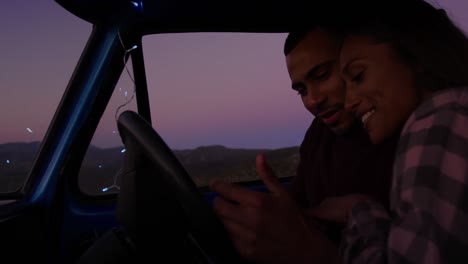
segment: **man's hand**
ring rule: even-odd
[[[270,192],[266,193],[249,190],[236,185],[212,180],[210,187],[221,195],[214,200],[214,209],[224,224],[236,248],[245,259],[260,263],[312,263],[316,262],[325,263],[323,258],[328,261],[337,256],[337,250],[325,236],[307,225],[301,211],[293,201],[286,189],[282,186],[265,160],[263,155],[258,155],[256,159],[256,165],[260,178]]]

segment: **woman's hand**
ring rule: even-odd
[[[349,215],[353,207],[356,203],[368,200],[372,200],[372,198],[366,195],[362,194],[351,194],[349,195],[326,198],[320,205],[314,208],[308,209],[305,213],[313,216],[320,219],[341,223],[345,224],[348,220]]]

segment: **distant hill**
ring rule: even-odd
[[[258,178],[255,166],[255,157],[257,153],[264,153],[267,159],[272,166],[278,177],[285,177],[294,175],[299,159],[299,147],[292,147],[276,149],[251,149],[229,148],[219,145],[198,147],[194,149],[174,150],[172,151],[198,186],[205,186],[212,178],[222,178],[231,182],[251,181]],[[101,148],[90,146],[87,152],[80,171],[79,184],[87,193],[97,193],[102,192],[103,187],[112,185],[115,177],[122,163],[124,155],[122,151],[123,147]],[[15,190],[20,187],[28,173],[39,147],[39,143],[16,143],[0,144],[0,193]]]

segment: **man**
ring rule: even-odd
[[[342,38],[340,33],[331,29],[317,28],[289,34],[286,40],[284,50],[288,70],[292,83],[292,88],[298,92],[306,109],[315,117],[305,136],[300,149],[301,160],[298,167],[297,174],[290,189],[295,201],[303,208],[316,207],[327,198],[346,195],[353,190],[358,190],[381,201],[388,207],[392,163],[398,137],[398,133],[382,144],[377,146],[372,144],[360,121],[355,119],[350,111],[346,111],[344,105],[346,93],[345,85],[340,75],[338,62]]]
[[[260,177],[270,192],[264,193],[248,190],[235,185],[216,181],[211,182],[211,188],[222,196],[215,199],[214,208],[230,234],[234,245],[245,258],[252,261],[266,263],[328,263],[338,262],[337,248],[340,238],[341,225],[320,221],[319,218],[334,219],[336,206],[346,206],[334,204],[331,208],[325,199],[355,193],[361,193],[377,199],[388,206],[388,197],[390,184],[391,170],[397,137],[378,146],[372,145],[360,122],[345,110],[345,86],[340,76],[338,63],[341,43],[341,35],[329,28],[316,25],[303,31],[290,33],[286,39],[284,50],[288,72],[292,82],[292,88],[298,92],[306,109],[315,117],[305,136],[300,148],[300,161],[296,175],[288,191],[282,187],[261,155],[257,157],[257,168]]]

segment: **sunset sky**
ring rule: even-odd
[[[173,149],[192,148],[204,145],[221,144],[230,147],[255,148],[275,148],[299,145],[306,130],[313,118],[303,107],[299,97],[291,88],[281,47],[287,34],[192,33],[146,36],[143,41],[154,127]],[[69,13],[52,0],[25,0],[21,1],[3,1],[0,10],[1,53],[0,74],[0,123],[0,143],[24,141],[40,141],[43,137],[91,31],[92,26]],[[114,118],[116,108],[125,101],[125,91],[130,99],[132,88],[130,79],[125,71],[92,143],[104,147],[120,145]],[[445,9],[461,28],[468,32],[468,0],[438,0],[436,5]]]

